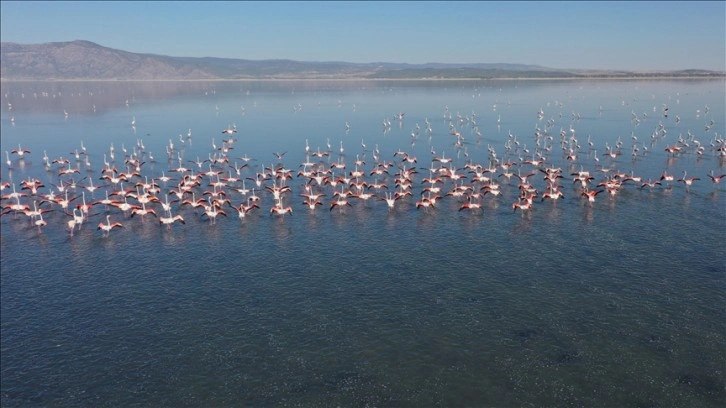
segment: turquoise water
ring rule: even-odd
[[[0,218],[2,357],[2,406],[720,406],[726,403],[724,217],[725,184],[712,184],[707,174],[725,174],[724,161],[711,145],[724,136],[724,81],[575,81],[218,83],[3,83],[4,106],[1,119],[3,153],[21,145],[33,153],[2,167],[2,180],[16,184],[33,176],[45,183],[41,195],[63,178],[43,167],[42,155],[68,157],[84,143],[92,163],[92,171],[73,176],[78,183],[104,186],[100,170],[113,142],[118,168],[123,167],[122,150],[144,145],[142,176],[157,177],[184,162],[207,159],[227,136],[220,132],[231,125],[238,127],[229,159],[256,158],[244,172],[249,177],[279,161],[272,153],[286,152],[280,163],[297,174],[307,143],[312,151],[332,149],[325,167],[341,159],[351,171],[357,155],[368,174],[376,145],[383,159],[401,164],[399,148],[417,157],[412,197],[400,200],[392,211],[381,201],[351,199],[351,207],[329,209],[334,189],[325,185],[324,205],[311,212],[301,201],[305,177],[293,177],[282,200],[293,207],[293,215],[270,215],[273,195],[262,190],[260,208],[241,220],[233,209],[213,223],[189,206],[172,205],[187,223],[163,228],[153,216],[129,217],[116,208],[93,207],[92,216],[71,238],[65,225],[69,218],[55,205],[44,204],[46,225],[40,234],[25,215],[9,213]],[[535,201],[530,212],[511,211],[518,196],[517,179],[495,176],[502,185],[501,196],[484,195],[480,211],[458,211],[463,201],[444,196],[433,209],[415,208],[434,156],[452,157],[459,169],[468,161],[490,165],[489,147],[502,159],[520,162],[533,156],[538,128],[544,143],[552,135],[547,164],[563,168],[562,200]],[[603,192],[588,204],[569,173],[588,169],[600,182],[616,171],[658,180],[663,172],[702,178],[688,188],[678,181],[649,190],[627,183],[615,197]],[[567,161],[559,143],[561,129],[569,136],[573,130],[580,147],[577,161]],[[125,225],[105,235],[95,227],[107,215]],[[663,150],[681,137],[690,145],[674,158]],[[622,155],[613,160],[603,155],[606,148],[622,143]],[[546,185],[540,173],[530,180],[542,193]],[[245,198],[229,188],[227,196],[237,206]],[[394,191],[393,169],[381,179]],[[164,153],[171,139],[176,149],[170,162]],[[520,163],[513,171],[524,174],[536,167]],[[705,151],[698,155],[693,140],[699,140]],[[175,185],[161,185],[160,198]],[[640,149],[634,160],[630,153],[633,143]],[[464,138],[458,147],[452,128]]]

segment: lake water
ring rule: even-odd
[[[3,182],[29,196],[2,200],[2,205],[39,203],[46,226],[40,232],[28,215],[10,210],[1,217],[1,406],[59,406],[457,406],[720,407],[726,403],[726,181],[714,184],[708,176],[726,174],[725,159],[718,149],[724,137],[726,86],[719,80],[578,81],[306,82],[2,83],[1,137]],[[118,172],[129,172],[124,156],[145,162],[124,188],[131,189],[163,174],[178,179],[159,183],[161,201],[179,182],[181,164],[198,174],[219,170],[221,178],[239,173],[254,180],[267,167],[292,169],[292,179],[244,182],[260,196],[259,206],[241,219],[229,204],[214,223],[200,210],[174,201],[171,212],[187,221],[166,227],[151,215],[130,215],[115,207],[93,205],[88,218],[71,236],[66,225],[72,218],[55,203],[40,203],[55,185],[65,185],[74,205],[95,202],[121,187],[99,177],[112,148]],[[384,201],[348,197],[350,206],[329,207],[347,187],[314,184],[313,190],[326,194],[314,211],[302,204],[306,177],[297,175],[305,158],[326,169],[343,162],[346,169],[333,169],[332,178],[353,172],[359,159],[366,183],[387,183],[375,194],[395,193],[395,172],[414,167],[410,192],[390,209]],[[482,187],[466,169],[462,180],[442,179],[440,197],[433,208],[418,207],[427,177],[444,174],[434,156],[461,170],[468,162],[492,169],[497,163],[516,162],[508,171],[528,178],[537,193],[530,210],[513,212],[521,181],[500,166],[487,175],[501,184],[500,193],[470,198],[482,208],[458,211],[468,198],[445,195],[456,185]],[[642,182],[625,181],[615,195],[603,192],[590,204],[572,173],[590,171],[590,189],[620,173],[642,178]],[[562,200],[540,200],[547,187],[542,169],[562,168]],[[264,187],[284,183],[291,191],[282,193],[282,205],[292,207],[293,214],[270,214],[276,200]],[[247,202],[239,180],[221,188],[234,207]],[[203,175],[194,197],[207,199],[217,176]],[[35,177],[44,184],[34,196],[20,184]],[[108,217],[124,226],[105,233],[96,227]],[[393,162],[388,174],[370,175],[377,161]],[[640,189],[648,179],[659,180],[665,171],[676,179]],[[71,162],[44,166],[44,151],[50,161],[64,157]],[[678,181],[684,174],[698,179],[690,187]],[[163,216],[160,202],[147,205]],[[399,150],[418,160],[406,163]],[[23,158],[9,151],[29,149]],[[544,156],[544,164],[525,163]],[[605,157],[608,148],[622,154]],[[99,190],[83,190],[91,181]]]

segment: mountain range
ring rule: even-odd
[[[657,77],[722,77],[726,73],[703,70],[692,70],[647,72],[636,72],[605,70],[572,70],[548,68],[536,65],[491,63],[458,64],[454,63],[428,63],[424,64],[323,62],[298,61],[281,59],[269,60],[254,60],[208,57],[181,57],[136,53],[105,47],[89,41],[78,40],[67,42],[56,42],[40,44],[21,44],[6,42],[0,43],[0,79],[5,80],[224,80],[247,79],[457,79],[538,78]]]

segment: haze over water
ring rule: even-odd
[[[179,182],[173,169],[183,164],[198,173],[219,169],[226,178],[251,157],[243,178],[277,165],[294,170],[282,203],[293,207],[292,215],[270,215],[273,194],[259,187],[260,206],[241,220],[231,207],[213,223],[200,211],[174,202],[172,212],[183,216],[186,223],[162,227],[154,216],[129,216],[115,207],[93,206],[92,215],[71,238],[65,223],[71,219],[55,204],[41,204],[47,224],[40,232],[24,214],[9,212],[0,218],[2,365],[0,400],[3,406],[624,406],[722,406],[726,401],[724,218],[725,183],[714,184],[708,176],[726,173],[718,147],[723,137],[726,111],[723,79],[715,80],[591,81],[293,82],[3,83],[3,109],[0,117],[1,153],[21,147],[32,152],[23,159],[9,153],[11,168],[3,161],[1,177],[20,191],[20,182],[34,177],[44,183],[36,197],[22,197],[30,205],[62,180],[79,183],[72,196],[79,196],[90,180],[102,189],[85,195],[90,202],[117,188],[99,177],[113,145],[117,170],[125,171],[123,148],[146,162],[129,186],[165,174],[177,179],[161,185],[160,200]],[[394,172],[415,166],[410,196],[400,199],[391,211],[383,201],[349,198],[350,206],[329,208],[339,187],[321,186],[323,204],[312,211],[302,204],[306,177],[296,176],[306,158],[306,142],[311,152],[331,151],[329,156],[309,160],[347,164],[336,176],[355,170],[355,159],[364,160],[365,181],[388,183],[377,195],[396,191]],[[480,187],[464,167],[469,162],[493,167],[493,151],[500,163],[517,162],[512,174],[529,177],[538,194],[530,211],[512,210],[520,195],[516,176],[507,179],[501,166],[491,176],[501,184],[501,194],[479,197],[480,210],[458,210],[468,200],[444,195],[458,183]],[[616,194],[601,193],[589,204],[571,174],[587,170],[595,177],[591,189],[617,172],[659,181],[662,174],[701,178],[689,187],[677,180],[650,188],[628,180]],[[451,158],[463,181],[445,180],[435,208],[416,208],[431,169],[444,166],[432,158]],[[547,185],[540,170],[561,167],[563,199],[540,201]],[[62,164],[44,168],[43,152],[53,159],[67,157],[81,172],[59,177]],[[189,163],[217,157],[226,138],[234,138],[227,165]],[[95,228],[108,215],[125,226],[105,234]],[[372,176],[376,156],[395,164],[386,175]],[[72,156],[84,146],[88,150],[90,172]],[[236,207],[246,199],[229,185],[226,196]],[[214,177],[204,177],[194,196],[200,198]],[[569,160],[562,146],[577,147],[577,157]],[[404,163],[399,149],[418,160]],[[524,163],[545,155],[542,166]],[[620,156],[603,156],[619,145]],[[666,153],[667,146],[680,146],[680,152]],[[234,125],[238,133],[220,133]],[[159,203],[148,204],[163,214]]]

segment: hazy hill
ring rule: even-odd
[[[443,63],[409,64],[385,63],[307,62],[288,60],[250,60],[206,57],[196,58],[134,53],[105,47],[88,41],[78,41],[25,45],[13,43],[1,43],[0,48],[0,77],[4,80],[114,80],[185,80],[208,79],[270,79],[275,78],[322,79],[369,78],[373,79],[472,78],[535,78],[659,76],[721,76],[725,74],[710,71],[690,70],[674,72],[646,73],[635,73],[620,71],[559,70],[534,65],[514,64],[449,64]]]
[[[3,42],[0,46],[0,76],[4,79],[135,79],[190,78],[209,79],[215,76],[191,64],[175,63],[173,59],[158,56],[126,52],[105,47],[86,41],[75,41],[32,45],[23,45]]]

